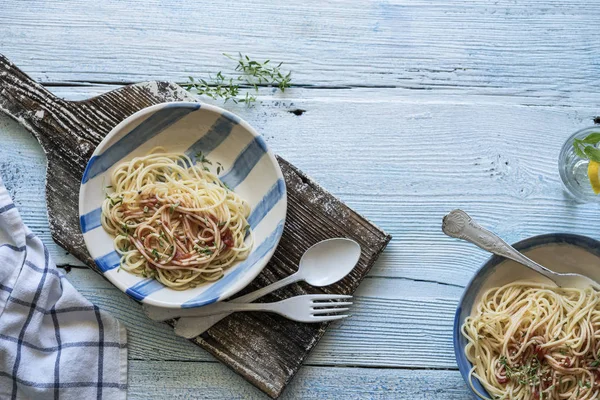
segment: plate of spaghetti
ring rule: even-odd
[[[520,264],[493,255],[476,274],[466,288],[456,313],[454,328],[454,349],[460,371],[475,397],[481,399],[575,399],[579,400],[600,398],[600,293],[591,288],[561,288]],[[563,234],[550,234],[527,239],[513,246],[529,257],[558,272],[577,272],[598,280],[600,276],[600,242],[583,236]]]
[[[277,247],[285,221],[287,200],[284,179],[277,160],[267,147],[262,137],[240,118],[220,108],[197,103],[167,103],[153,106],[137,112],[116,126],[97,147],[89,162],[82,178],[79,203],[80,225],[86,245],[97,266],[113,284],[135,299],[151,305],[173,308],[199,307],[229,297],[250,283],[265,266]]]

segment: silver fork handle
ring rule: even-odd
[[[546,268],[525,256],[508,244],[495,234],[483,228],[479,225],[464,211],[457,209],[452,211],[443,218],[442,230],[448,236],[468,241],[485,250],[494,254],[513,260],[526,266],[554,281],[554,273]]]

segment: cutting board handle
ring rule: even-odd
[[[67,102],[58,98],[22,71],[0,53],[0,110],[19,122],[35,136],[45,150],[49,148],[48,138],[56,131],[47,127],[48,123],[53,125],[59,121],[51,118],[52,110],[64,109]]]
[[[55,96],[17,67],[10,61],[4,55],[0,54],[0,107],[11,116],[16,116],[20,117],[19,121],[22,122],[37,118],[30,111],[35,108],[35,104],[41,104],[50,100],[54,103],[63,101]]]

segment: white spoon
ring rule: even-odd
[[[261,289],[232,300],[230,302],[250,303],[265,295],[290,284],[301,281],[305,281],[312,286],[319,287],[330,285],[337,282],[349,274],[358,262],[361,251],[360,246],[353,240],[342,238],[335,238],[322,241],[309,248],[301,258],[298,271],[292,275]],[[180,318],[175,325],[175,334],[188,338],[196,337],[230,314],[219,314],[206,317],[190,317]],[[145,307],[147,314],[153,319],[158,316],[148,311],[162,310],[155,307]],[[203,312],[212,306],[208,305],[201,308]],[[175,310],[165,310],[169,313]]]

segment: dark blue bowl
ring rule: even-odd
[[[520,241],[512,246],[539,263],[557,272],[572,272],[584,274],[600,282],[600,242],[585,236],[558,233],[536,236]],[[458,366],[462,376],[472,393],[476,397],[469,382],[469,373],[472,367],[464,352],[467,341],[461,333],[461,327],[465,319],[471,314],[471,310],[485,290],[520,280],[531,280],[539,282],[552,283],[542,276],[515,262],[494,255],[478,270],[466,287],[455,314],[453,343]],[[477,379],[473,379],[473,387],[482,394],[489,395]]]

